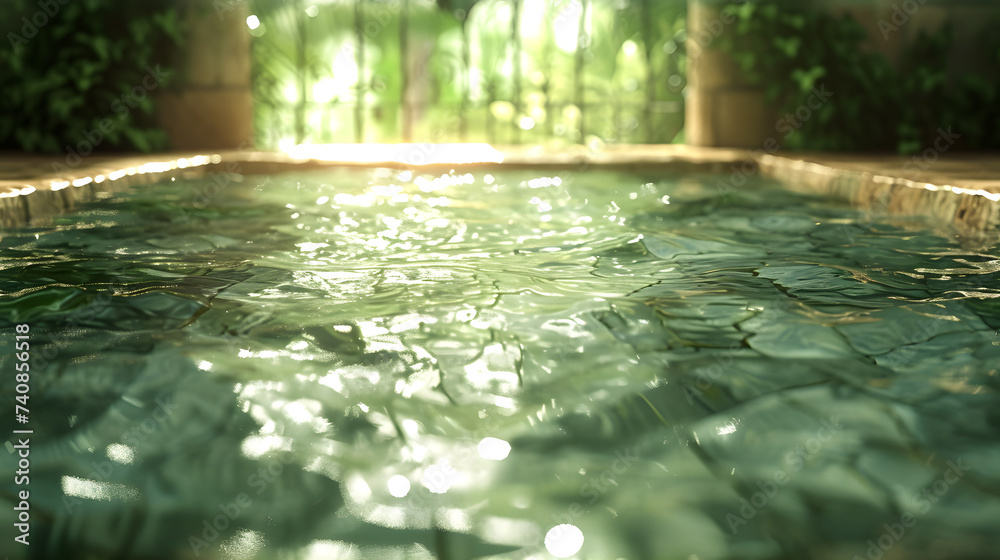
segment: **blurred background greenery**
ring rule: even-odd
[[[500,143],[673,142],[683,128],[685,2],[672,1],[530,0],[349,1],[319,2],[259,0],[251,4],[260,26],[253,30],[254,93],[257,142],[268,147],[290,142],[480,141]]]
[[[477,141],[501,144],[538,144],[555,147],[573,144],[685,142],[684,121],[690,60],[685,47],[690,5],[726,6],[736,15],[711,45],[726,51],[751,85],[765,89],[779,116],[804,104],[815,86],[824,84],[839,93],[785,143],[785,149],[914,152],[932,144],[942,127],[953,127],[962,137],[955,149],[1000,149],[1000,18],[977,22],[977,29],[947,23],[922,34],[891,61],[871,45],[879,40],[874,21],[858,20],[848,9],[875,1],[813,0],[214,0],[2,0],[0,26],[7,43],[0,48],[0,149],[55,153],[75,151],[81,140],[112,116],[114,125],[92,149],[153,151],[171,147],[156,115],[159,92],[184,87],[192,17],[219,22],[225,14],[239,13],[238,33],[251,35],[249,59],[254,145],[263,150],[304,143]],[[115,100],[128,100],[151,66],[177,70],[123,112]]]
[[[146,68],[169,63],[172,49],[179,47],[184,39],[176,0],[145,0],[138,2],[98,0],[1,0],[0,5],[0,30],[4,38],[0,46],[0,149],[53,153],[64,152],[66,145],[76,145],[84,132],[100,131],[101,141],[88,143],[95,150],[121,149],[147,151],[167,148],[167,135],[156,125],[153,90],[168,86],[168,80],[163,78],[141,95],[132,96],[132,91],[150,73]],[[114,126],[106,125],[101,132],[101,122],[108,119]]]

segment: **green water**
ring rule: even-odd
[[[915,219],[891,221],[823,200],[792,194],[758,178],[731,190],[717,187],[726,177],[513,171],[418,175],[392,170],[341,170],[226,181],[228,176],[147,186],[109,195],[45,226],[4,232],[0,244],[2,430],[31,429],[30,484],[16,484],[17,454],[0,453],[0,521],[6,529],[0,549],[11,558],[548,558],[569,553],[580,559],[987,558],[1000,546],[1000,377],[1000,247],[971,248]],[[15,422],[16,324],[30,325],[30,421]],[[15,543],[19,490],[30,489],[30,546]]]

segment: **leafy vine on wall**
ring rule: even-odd
[[[718,45],[731,55],[750,82],[765,87],[768,100],[789,111],[807,103],[814,87],[822,84],[835,94],[793,135],[788,136],[785,146],[789,149],[854,151],[873,150],[895,150],[906,155],[930,146],[943,130],[951,129],[960,136],[955,148],[982,150],[1000,148],[1000,37],[991,31],[997,24],[984,26],[981,39],[982,57],[975,71],[956,75],[949,67],[949,54],[954,46],[953,25],[949,22],[933,33],[923,33],[903,51],[898,67],[865,44],[870,38],[864,26],[848,14],[836,14],[796,0],[759,0],[728,3],[725,8],[734,14],[733,32],[720,37]]]
[[[4,44],[0,48],[0,149],[55,153],[77,153],[82,156],[97,150],[129,150],[152,151],[166,147],[166,134],[155,125],[153,95],[167,85],[172,75],[168,62],[172,47],[182,41],[176,0],[145,0],[141,2],[122,2],[115,0],[3,0],[0,10],[0,27]]]

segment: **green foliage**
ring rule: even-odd
[[[59,153],[84,141],[92,150],[133,149],[149,151],[166,147],[166,136],[154,125],[152,93],[162,89],[169,75],[167,61],[170,46],[181,42],[181,30],[175,0],[146,0],[142,2],[127,2],[116,0],[84,0],[40,2],[36,0],[4,0],[0,10],[0,29],[3,35],[0,56],[0,148],[39,152]]]
[[[725,7],[735,13],[734,33],[722,35],[718,44],[730,53],[751,83],[765,85],[768,98],[790,113],[808,104],[814,88],[823,85],[833,97],[801,123],[801,129],[785,138],[785,146],[792,149],[829,150],[894,150],[911,154],[931,145],[941,129],[951,127],[962,136],[960,147],[980,149],[1000,148],[1000,44],[995,34],[983,38],[993,59],[987,71],[953,76],[947,65],[953,44],[950,24],[932,34],[922,33],[903,55],[898,71],[884,56],[872,52],[865,42],[869,40],[867,29],[850,16],[832,14],[800,0],[753,0],[730,3]]]
[[[463,25],[467,19],[472,9],[480,0],[436,0],[437,6],[444,11],[453,13]]]
[[[410,0],[404,10],[402,0],[364,1],[359,4],[364,22],[364,137],[366,141],[400,141],[404,125],[402,64],[407,63],[414,141],[483,141],[503,143],[564,143],[581,141],[576,101],[584,99],[585,136],[611,142],[672,141],[682,125],[685,2],[678,0],[586,0],[591,32],[579,53],[566,45],[567,30],[573,42],[579,25],[580,3],[547,1],[529,13],[530,4],[521,0],[520,76],[515,76],[514,39],[511,34],[512,0],[437,0],[433,3]],[[255,125],[257,145],[272,147],[283,141],[333,142],[354,141],[357,95],[355,10],[358,0],[316,4],[317,11],[309,17],[298,3],[285,0],[252,0],[251,8],[263,24],[253,35],[253,77]],[[322,84],[335,84],[332,95],[316,95]],[[406,29],[407,53],[401,57],[401,26]],[[528,130],[518,126],[527,115],[533,124]]]

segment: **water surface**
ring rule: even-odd
[[[971,247],[914,219],[891,221],[755,179],[736,189],[718,187],[726,177],[525,171],[425,174],[378,169],[170,182],[111,194],[45,226],[5,232],[0,243],[0,319],[4,349],[0,369],[13,373],[14,324],[31,328],[31,548],[4,543],[12,558],[546,558],[575,552],[579,559],[986,558],[1000,545],[1000,403],[997,394],[1000,351],[1000,247]],[[3,523],[14,524],[16,455],[0,454]],[[15,430],[13,378],[2,383],[4,434]]]

